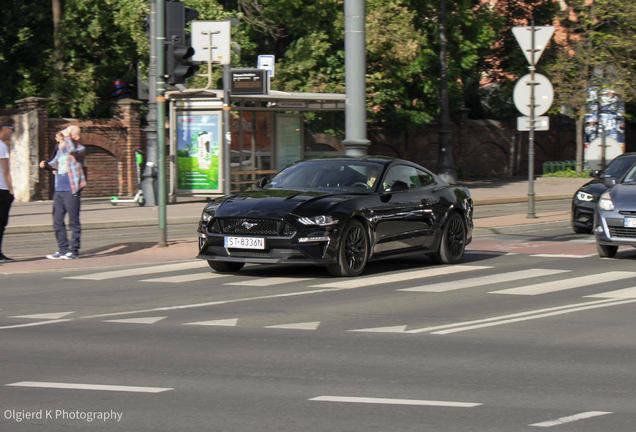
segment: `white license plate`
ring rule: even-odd
[[[225,248],[251,249],[265,249],[265,238],[243,237],[224,237],[224,244]]]
[[[636,228],[636,218],[625,218],[624,221],[624,227]]]

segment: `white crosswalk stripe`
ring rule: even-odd
[[[310,287],[345,289],[359,288],[364,287],[383,284],[407,281],[417,279],[422,279],[430,277],[447,275],[465,272],[469,272],[479,270],[492,269],[492,266],[481,266],[455,265],[451,266],[434,267],[421,270],[396,273],[367,277],[361,277],[342,280],[315,285],[311,285]]]
[[[491,294],[533,295],[543,294],[561,291],[570,289],[599,284],[603,284],[614,281],[636,277],[636,272],[628,272],[616,271],[567,279],[526,286],[515,288],[500,290],[491,292]]]
[[[182,263],[161,265],[120,270],[110,271],[78,276],[65,277],[64,279],[93,280],[105,280],[125,277],[146,275],[149,274],[166,273],[174,271],[186,270],[198,268],[205,268],[205,263],[199,260]]]
[[[453,281],[401,289],[397,291],[426,292],[442,292],[467,288],[477,287],[501,283],[557,274],[568,272],[570,270],[536,269],[528,269],[526,270],[496,274],[457,281]]]

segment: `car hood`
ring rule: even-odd
[[[315,209],[328,214],[330,209],[335,203],[351,198],[352,194],[337,194],[321,191],[306,191],[271,189],[256,191],[247,191],[231,197],[218,206],[215,212],[215,217],[256,217],[279,218],[291,213],[300,214],[309,208]]]
[[[613,203],[617,210],[636,211],[636,184],[618,184],[611,188],[610,195]]]
[[[580,187],[578,191],[582,191],[588,193],[592,195],[596,198],[600,197],[600,195],[608,189],[604,183],[604,179],[595,179]]]

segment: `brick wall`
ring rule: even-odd
[[[46,106],[48,100],[40,98],[29,98],[16,101],[18,109],[0,110],[0,115],[14,115],[38,109],[39,160],[49,160],[53,157],[56,147],[55,134],[73,123],[81,128],[81,144],[87,148],[86,160],[88,167],[88,184],[82,194],[83,197],[132,196],[138,189],[135,149],[145,151],[146,146],[145,135],[142,130],[139,109],[142,103],[128,98],[115,102],[115,119],[78,120],[48,118]],[[47,170],[40,170],[40,180],[36,185],[36,199],[51,199],[54,188],[53,175]]]

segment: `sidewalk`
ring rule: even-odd
[[[0,274],[6,272],[26,272],[68,268],[80,268],[160,262],[194,259],[198,251],[194,231],[191,239],[168,240],[168,247],[158,248],[156,241],[127,243],[121,239],[113,239],[118,245],[104,250],[94,250],[82,254],[80,260],[48,260],[41,256],[16,256],[19,260],[14,263],[0,264]],[[108,199],[85,199],[82,203],[82,230],[158,225],[158,207],[140,207],[133,203],[123,203],[113,206]],[[527,212],[511,215],[475,219],[474,237],[491,233],[505,233],[552,227],[569,226],[569,211],[564,212],[538,213],[534,219],[527,219]],[[511,179],[467,180],[460,183],[469,187],[476,206],[482,205],[527,202],[528,180],[519,178]],[[51,211],[53,206],[50,200],[26,203],[14,203],[11,209],[9,224],[4,235],[35,233],[53,236]],[[576,190],[589,179],[550,178],[539,178],[534,183],[535,200],[570,200]],[[203,198],[179,198],[178,202],[167,206],[167,225],[188,224],[196,225],[207,200]],[[526,210],[522,205],[520,211]]]

